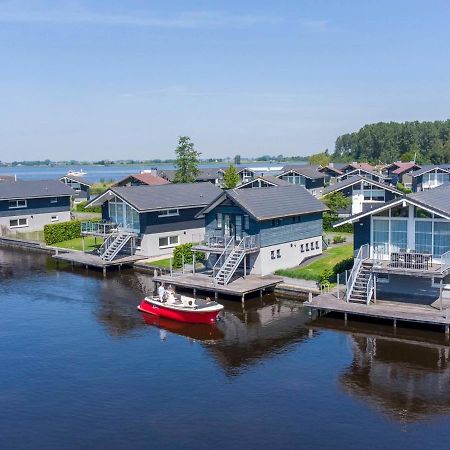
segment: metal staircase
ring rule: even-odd
[[[128,230],[120,228],[115,228],[111,233],[105,240],[99,250],[100,257],[106,261],[112,261],[123,248],[135,235],[137,234]]]
[[[246,254],[246,249],[253,248],[254,244],[251,236],[247,236],[238,240],[233,237],[231,237],[225,248],[213,268],[213,275],[216,282],[222,285],[227,285],[243,260]]]
[[[374,276],[372,272],[372,264],[367,261],[363,261],[356,276],[355,281],[351,290],[348,297],[348,301],[369,304],[372,298],[374,285]]]

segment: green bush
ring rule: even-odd
[[[74,205],[74,210],[78,212],[84,212],[101,213],[102,211],[101,206],[92,207],[86,208],[84,207],[89,203],[86,201]]]
[[[354,259],[353,257],[342,260],[335,265],[334,264],[333,271],[333,278],[335,279],[337,278],[337,274],[345,272],[346,270],[350,270],[353,267]]]
[[[193,264],[193,258],[192,243],[187,243],[179,245],[174,249],[173,254],[173,267],[178,268],[182,267],[183,260],[185,264]],[[195,258],[196,262],[203,262],[205,259],[205,254],[201,252],[195,252]]]
[[[60,242],[77,238],[81,236],[81,220],[71,220],[73,221],[65,222],[48,224],[44,226],[44,240],[47,245],[51,245]],[[90,220],[94,222],[99,220]]]
[[[319,281],[318,279],[320,285],[325,285],[329,284],[333,276],[333,272],[330,268],[326,268],[320,273],[319,277]]]
[[[335,237],[334,235],[333,242],[334,244],[338,244],[346,242],[346,238],[340,235],[336,235]]]

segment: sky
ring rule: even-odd
[[[450,0],[277,0],[170,0],[34,1],[0,0],[0,160],[71,159],[136,159],[173,158],[179,135],[190,136],[203,157],[278,155],[306,155],[333,148],[339,134],[356,131],[365,124],[381,121],[438,120],[450,118]]]

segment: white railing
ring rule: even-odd
[[[224,274],[224,285],[227,285],[245,255],[245,252],[247,239],[243,238],[230,254],[224,264],[224,270],[226,270],[226,267],[232,256],[238,254],[238,259],[234,262],[233,266],[229,269],[227,273]]]
[[[363,244],[360,248],[354,260],[354,264],[346,283],[346,301],[349,302],[351,294],[357,278],[363,261],[369,258],[370,254],[370,249],[369,244]]]
[[[105,236],[111,233],[113,229],[117,228],[117,224],[113,222],[95,222],[87,221],[81,223],[81,234],[93,234]]]
[[[112,244],[118,235],[118,230],[117,226],[113,229],[108,236],[104,241],[98,250],[98,252],[102,257],[106,251]]]
[[[441,267],[440,269],[441,273],[445,273],[449,268],[450,270],[450,251],[447,252],[441,255]]]
[[[373,273],[370,273],[366,289],[366,303],[368,306],[372,298],[375,286],[375,277]]]
[[[213,267],[213,277],[216,278],[216,276],[225,262],[229,255],[233,250],[234,246],[234,237],[230,237],[223,251],[220,255]]]

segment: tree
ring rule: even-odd
[[[225,170],[223,178],[224,182],[224,188],[227,189],[232,189],[236,187],[240,180],[240,178],[235,166],[231,165]]]
[[[174,183],[190,183],[195,182],[200,172],[198,168],[200,152],[195,151],[193,141],[192,143],[189,136],[180,136],[178,146],[175,151],[176,155],[176,160],[175,165],[177,169],[174,178]]]
[[[234,164],[237,165],[235,166],[240,165],[241,161],[241,156],[239,155],[235,155],[234,160]]]
[[[309,156],[308,160],[310,165],[319,165],[323,167],[328,165],[330,163],[331,159],[327,151],[315,154]]]
[[[325,212],[323,216],[323,226],[324,230],[329,231],[334,231],[332,227],[333,223],[338,221],[339,217],[339,211],[347,209],[351,205],[352,201],[351,199],[344,196],[342,192],[337,191],[330,194],[323,198],[323,201],[330,211]],[[340,230],[343,231],[348,231],[346,230]]]

